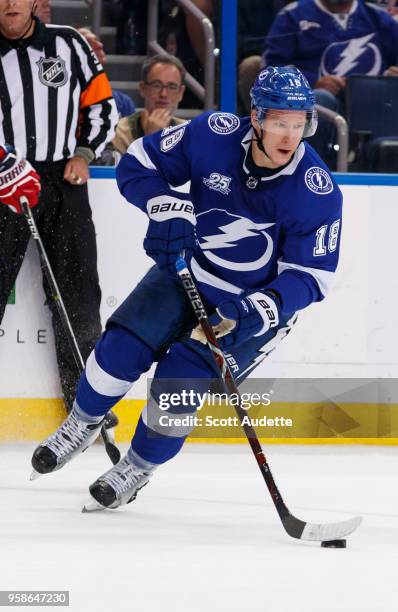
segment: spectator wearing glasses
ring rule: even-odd
[[[116,150],[123,154],[127,151],[128,147],[134,140],[170,126],[175,126],[185,121],[174,116],[176,110],[183,97],[185,90],[184,80],[186,71],[181,61],[174,56],[160,55],[151,56],[143,65],[142,72],[142,79],[139,84],[140,93],[144,101],[144,108],[127,117],[121,118],[118,124],[113,144]]]

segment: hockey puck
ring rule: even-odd
[[[326,541],[322,541],[321,543],[321,547],[334,548],[346,548],[347,543],[346,539],[338,539],[336,540]]]

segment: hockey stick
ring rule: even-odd
[[[291,537],[304,540],[327,542],[340,539],[352,533],[360,524],[362,520],[361,516],[339,522],[324,524],[315,524],[302,521],[291,514],[280,493],[276,484],[254,428],[243,419],[247,414],[239,404],[234,406],[260,470],[285,530]],[[226,359],[207,316],[203,303],[184,259],[180,257],[176,263],[176,269],[208,344],[219,370],[220,376],[228,393],[240,397],[238,389]]]
[[[57,308],[66,335],[77,366],[80,373],[84,370],[84,362],[74,333],[56,280],[35,221],[30,208],[29,208],[27,199],[21,196],[20,201],[24,216],[30,229],[31,234],[37,245],[43,272],[50,287],[53,301]],[[101,434],[105,447],[107,453],[113,464],[118,463],[121,457],[119,449],[110,441],[108,433],[104,426],[101,429]]]

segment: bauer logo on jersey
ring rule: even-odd
[[[203,182],[208,188],[223,194],[228,195],[231,191],[229,187],[232,178],[223,175],[218,173],[211,173],[208,178],[203,178]]]
[[[221,135],[225,135],[230,134],[234,132],[238,129],[240,125],[240,121],[238,117],[231,113],[225,113],[221,112],[219,113],[213,113],[209,116],[208,120],[208,124],[211,130],[216,133]]]
[[[41,58],[37,63],[39,70],[39,78],[42,84],[51,87],[57,88],[63,86],[67,82],[68,78],[65,61],[58,56],[55,58]]]
[[[161,151],[165,153],[172,149],[181,140],[183,136],[185,131],[185,127],[183,127],[162,138],[160,143],[160,147]]]
[[[330,175],[323,169],[319,167],[311,167],[306,171],[304,179],[307,186],[311,191],[319,195],[325,195],[331,193],[334,189],[332,181]]]

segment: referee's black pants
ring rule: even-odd
[[[59,288],[84,361],[86,360],[101,332],[100,316],[99,312],[101,295],[97,270],[97,255],[95,233],[88,197],[87,185],[73,186],[62,179],[66,162],[57,162],[49,164],[32,162],[41,177],[42,190],[39,205],[33,211],[41,237]],[[5,206],[0,205],[0,324],[3,317],[8,298],[21,266],[31,234],[24,217],[14,213]],[[51,310],[60,380],[67,411],[71,409],[75,395],[80,370],[76,364],[56,306],[53,301],[47,281],[43,277],[43,285],[48,305]]]

